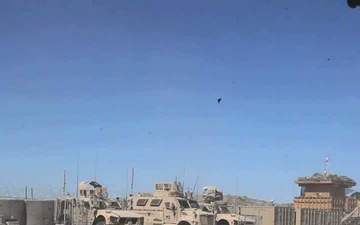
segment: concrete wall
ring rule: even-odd
[[[341,211],[329,211],[313,209],[297,209],[290,207],[275,207],[271,206],[267,207],[257,206],[245,206],[240,208],[242,214],[258,216],[257,225],[339,225],[343,215]]]
[[[240,213],[243,215],[251,215],[256,216],[256,224],[259,225],[295,225],[295,223],[296,217],[294,208],[290,207],[285,207],[263,206],[243,206],[245,207],[240,207]]]
[[[36,200],[14,199],[0,199],[0,217],[7,218],[11,218],[18,220],[20,225],[53,225],[54,221],[54,208],[55,200]]]
[[[328,225],[339,225],[342,219],[343,215],[343,214],[340,210],[338,211],[326,211],[322,210],[306,209],[297,209],[296,212],[297,218],[296,225],[323,225],[321,224]]]
[[[26,205],[26,225],[53,225],[54,221],[54,213],[55,201],[53,200],[27,200],[25,201]]]
[[[5,218],[9,217],[11,218],[12,217],[20,222],[20,225],[26,225],[26,217],[25,204],[24,200],[18,199],[20,200],[14,199],[0,199],[0,214],[5,216],[3,217]]]

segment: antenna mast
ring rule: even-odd
[[[134,180],[134,167],[132,167],[131,182],[131,196],[133,194]]]
[[[236,195],[235,200],[235,204],[234,202],[235,208],[235,214],[237,214],[238,210],[237,204],[238,194],[238,176],[236,176],[236,190],[235,197]]]
[[[64,170],[63,181],[63,194],[65,198],[66,195],[66,170]]]
[[[198,200],[199,196],[199,168],[198,170],[197,181],[196,194],[196,200]]]
[[[76,197],[78,197],[79,187],[78,188],[79,184],[79,151],[77,154],[77,173],[76,188]]]
[[[128,195],[128,173],[129,171],[127,167],[126,170],[126,182],[125,186],[126,186],[125,191],[126,199]]]
[[[186,189],[185,184],[186,170],[186,160],[185,163],[183,177],[183,184],[182,182],[183,189],[183,193]]]
[[[97,175],[97,166],[98,156],[98,152],[96,152],[95,166],[95,180],[93,181],[96,181]]]
[[[125,192],[125,210],[128,210],[128,173],[129,171],[127,166],[126,171],[126,177]]]
[[[192,193],[189,193],[191,197],[192,196],[195,194],[195,187],[197,191],[196,193],[198,196],[198,187],[199,185],[198,186],[199,178],[199,168],[198,170],[196,180],[194,184],[192,191],[191,189]],[[197,201],[198,197],[197,195],[196,198]]]
[[[328,170],[329,158],[327,157],[325,157],[325,163],[324,176],[326,177],[328,174]]]

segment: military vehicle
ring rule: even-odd
[[[210,212],[215,214],[216,225],[247,225],[249,224],[254,225],[256,221],[254,219],[237,214],[233,214],[229,209],[226,203],[225,202],[221,202],[223,199],[223,194],[221,190],[214,186],[207,186],[203,188],[203,195],[204,203],[201,203],[201,209],[206,212]]]
[[[111,202],[108,198],[107,188],[103,186],[95,181],[85,181],[79,183],[79,197],[69,197],[57,198],[55,202],[55,214],[54,216],[56,225],[110,225],[143,225],[144,217],[138,214],[120,209],[111,205]]]
[[[214,225],[214,213],[205,212],[201,210],[197,201],[185,198],[182,186],[180,182],[174,181],[176,182],[160,182],[155,184],[155,191],[153,194],[147,193],[131,196],[128,199],[128,206],[130,210],[138,213],[144,215],[144,225],[168,225],[172,224],[179,225]]]

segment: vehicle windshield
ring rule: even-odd
[[[179,203],[182,208],[190,208],[190,206],[188,202],[189,201],[183,200],[178,200]]]
[[[208,206],[202,205],[201,209],[206,212],[212,212],[212,209]]]
[[[225,206],[219,206],[220,213],[225,214],[231,214],[230,210]]]
[[[104,209],[108,208],[108,206],[105,202],[101,201],[99,201],[92,206],[98,209]]]
[[[187,201],[189,202],[191,208],[200,208],[200,207],[197,201],[193,200],[192,200]]]
[[[105,203],[107,202],[101,201],[92,200],[91,202],[84,201],[84,204],[88,206],[85,207],[93,208],[91,207],[99,209],[104,209],[108,208],[108,204]]]
[[[118,209],[122,209],[122,207],[120,203],[115,201],[112,201],[108,203],[108,207],[111,208]]]

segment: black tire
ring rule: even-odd
[[[229,222],[225,220],[221,219],[223,220],[218,221],[217,224],[218,225],[229,225]]]
[[[357,7],[359,5],[360,1],[358,0],[347,0],[347,3],[349,7],[353,9]]]
[[[190,223],[186,221],[182,221],[177,225],[190,225]]]

